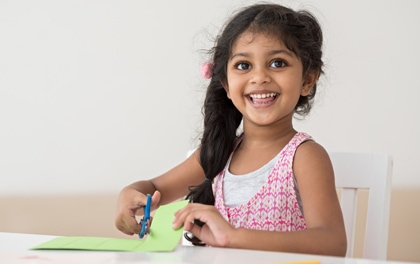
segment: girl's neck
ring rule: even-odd
[[[292,126],[282,127],[282,129],[277,129],[272,126],[263,127],[247,126],[244,122],[244,135],[243,139],[235,151],[232,157],[229,169],[231,173],[238,175],[245,174],[256,170],[266,164],[276,156],[290,141],[296,133]]]
[[[277,129],[273,127],[262,127],[248,126],[244,122],[244,136],[243,140],[241,144],[241,148],[250,148],[254,149],[259,148],[265,148],[269,146],[278,145],[275,143],[279,143],[281,145],[286,144],[297,132],[292,125],[285,127],[280,128],[282,129]]]

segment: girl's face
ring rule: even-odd
[[[227,65],[227,82],[224,86],[227,92],[228,97],[242,114],[244,118],[244,122],[250,122],[256,125],[261,126],[269,125],[283,121],[292,121],[295,107],[301,95],[305,96],[308,95],[317,78],[317,74],[308,74],[303,77],[303,71],[302,64],[299,58],[280,41],[276,38],[266,34],[249,32],[245,32],[234,42],[231,55]]]

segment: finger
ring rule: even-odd
[[[127,227],[127,226],[123,220],[119,217],[118,217],[115,222],[115,225],[117,229],[124,233],[128,235],[133,235],[133,234]]]
[[[133,200],[133,204],[131,208],[130,208],[134,213],[134,215],[140,216],[144,215],[144,210],[142,210],[146,205],[147,201],[147,197],[145,194],[139,193],[140,195],[137,196],[135,200]],[[160,194],[159,192],[156,196],[157,204],[160,200]],[[154,202],[153,198],[154,197],[154,195],[152,198],[152,206]],[[155,193],[156,195],[156,192]]]
[[[193,223],[194,222],[189,222],[184,225],[184,230],[189,232],[194,236],[198,238],[200,238],[201,231],[203,227],[200,226]]]
[[[133,211],[129,210],[127,211],[122,211],[118,213],[116,218],[115,221],[115,225],[117,229],[126,234],[131,235],[132,235],[133,232],[131,227],[130,229],[130,222],[132,222],[131,225],[137,225]]]
[[[125,226],[117,226],[118,230],[119,230],[125,234],[130,235],[134,235],[134,232],[130,230],[130,229]]]
[[[188,205],[181,209],[175,212],[173,222],[173,228],[176,229],[177,229],[183,226],[186,221],[186,219],[191,213],[192,207],[193,209],[193,204],[188,204]]]
[[[125,227],[121,226],[117,226],[117,229],[123,233],[129,235],[133,235],[134,233],[125,229]]]
[[[139,210],[141,209],[145,206],[146,202],[146,196],[142,194],[141,196],[137,197],[133,200],[131,205],[129,209],[133,212],[133,218],[135,215],[139,216],[144,214],[144,212],[143,210]]]
[[[207,221],[202,219],[206,219],[206,215],[210,213],[209,209],[210,207],[208,206],[196,204],[188,204],[187,206],[177,212],[175,218],[173,222],[173,227],[176,229],[182,227],[180,226],[184,226],[184,229],[187,230],[193,226],[194,224],[195,226],[195,221],[198,220],[204,223]]]
[[[117,229],[124,233],[128,235],[132,235],[140,232],[140,226],[137,222],[136,219],[134,219],[130,217],[131,218],[126,218],[125,220],[121,220],[120,222],[116,224]]]

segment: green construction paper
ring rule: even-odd
[[[172,221],[174,217],[174,213],[185,206],[189,202],[185,200],[162,206],[160,206],[154,215],[150,232],[146,239],[140,240],[99,237],[73,236],[58,237],[34,247],[30,249],[37,250],[43,249],[48,250],[81,250],[104,251],[128,251],[137,252],[141,251],[145,252],[168,251],[173,251],[180,240],[182,235],[182,229],[174,230],[172,227]]]

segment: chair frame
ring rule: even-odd
[[[353,257],[354,251],[355,232],[357,201],[357,191],[360,189],[368,189],[369,193],[367,208],[366,223],[364,239],[364,245],[363,258],[386,260],[387,255],[389,224],[390,205],[392,172],[392,158],[386,154],[378,153],[349,153],[331,152],[329,154],[334,168],[336,187],[341,190],[340,202],[343,213],[348,243],[346,257]]]

